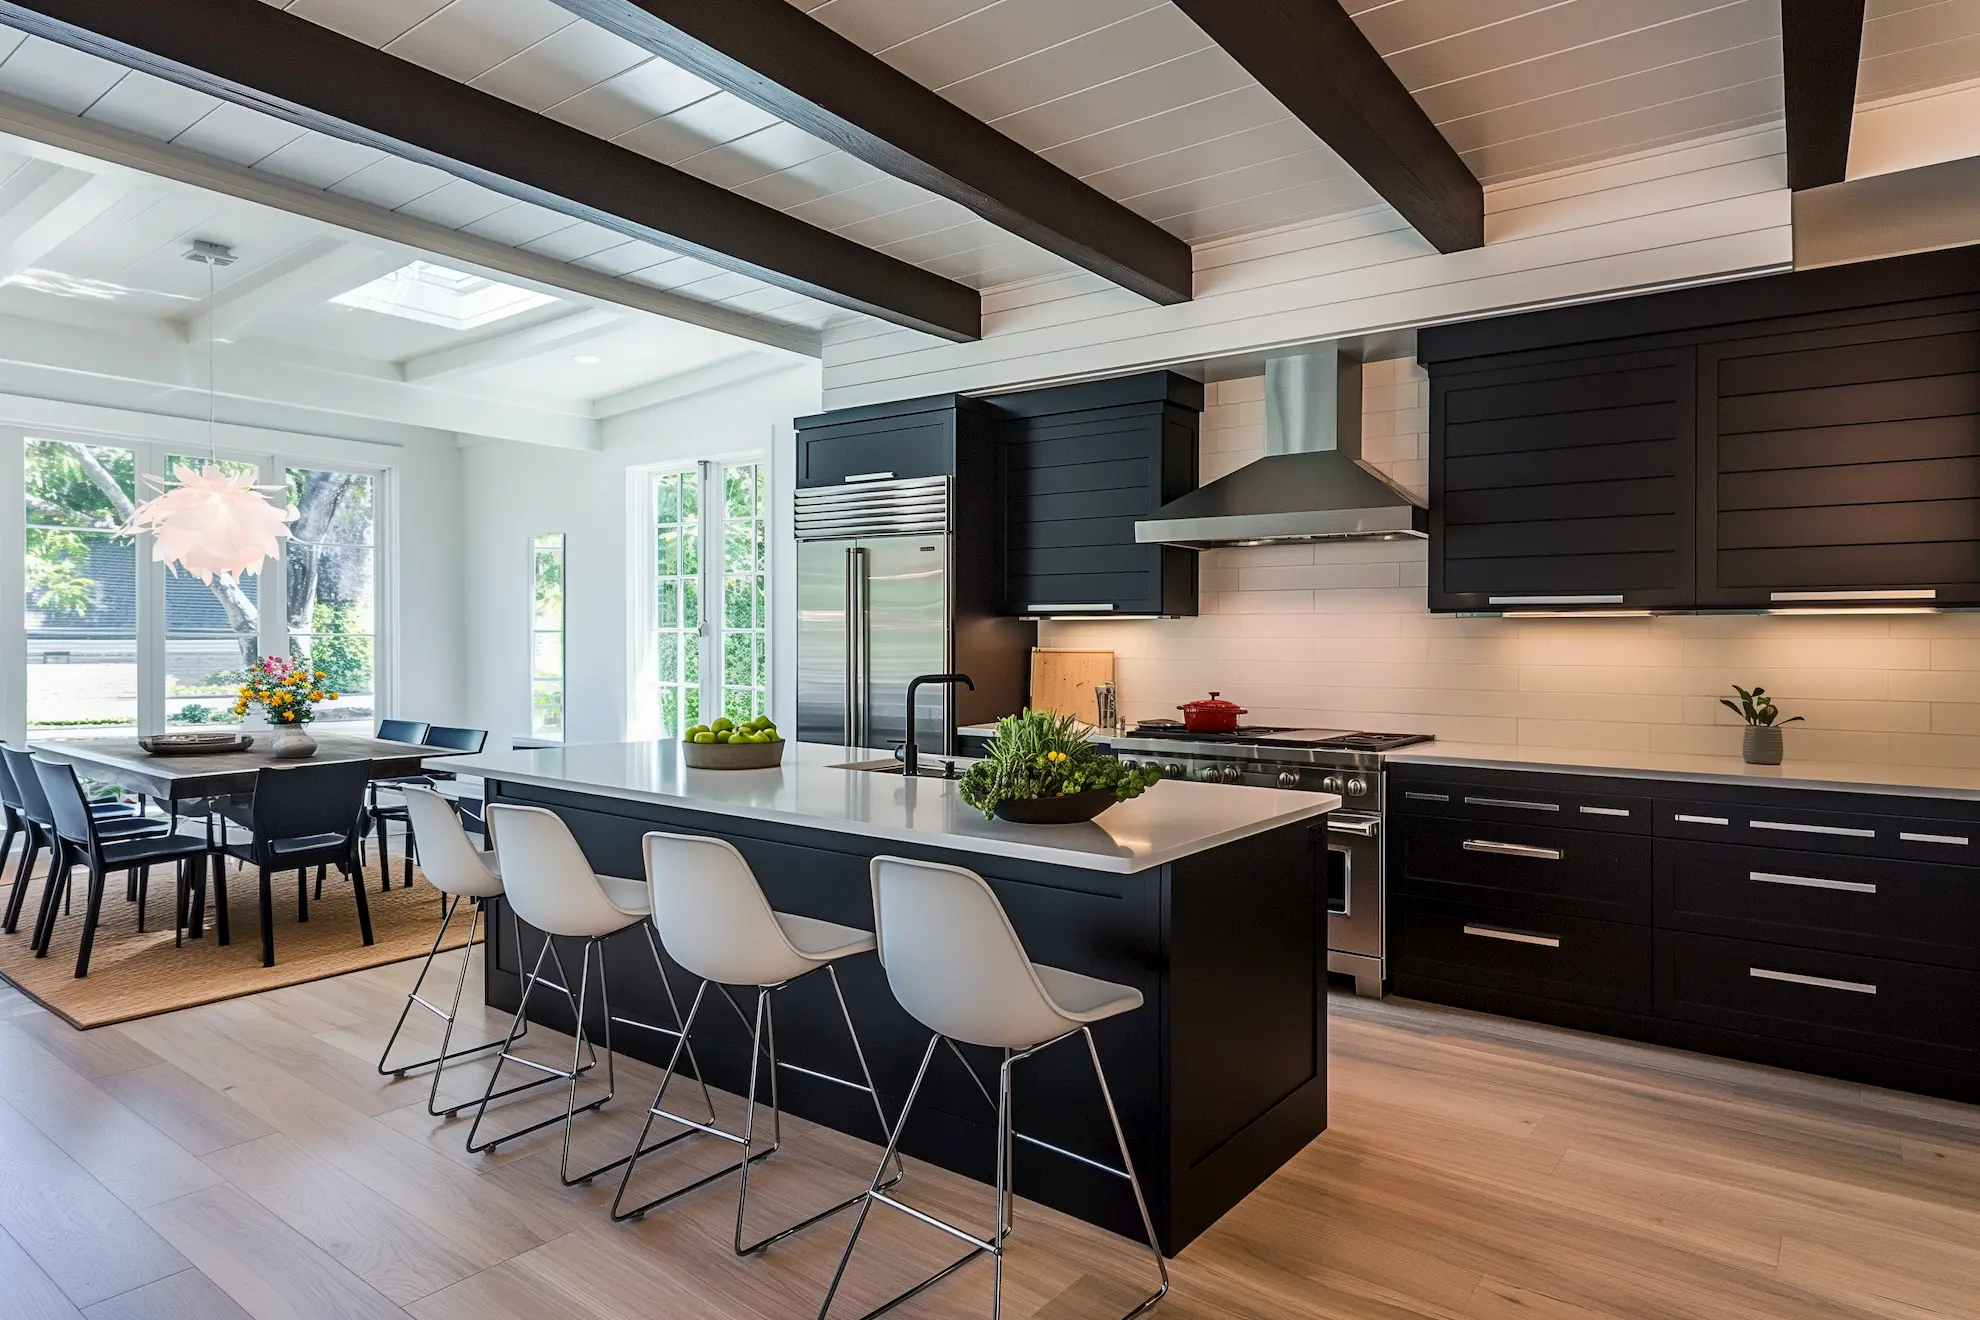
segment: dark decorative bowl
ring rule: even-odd
[[[685,764],[688,768],[717,770],[742,770],[772,768],[780,765],[786,742],[781,740],[771,744],[735,744],[682,742],[681,747]]]
[[[1100,789],[1064,796],[1024,800],[1010,799],[998,802],[992,810],[997,817],[1015,823],[1038,824],[1063,824],[1084,823],[1092,820],[1118,801],[1112,790]]]

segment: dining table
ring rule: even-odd
[[[269,736],[266,730],[242,730],[252,738],[249,747],[219,752],[161,754],[147,751],[136,736],[30,738],[28,745],[33,754],[45,760],[72,765],[82,778],[112,785],[159,802],[176,821],[184,804],[200,803],[212,839],[212,812],[205,807],[214,801],[252,793],[257,775],[263,769],[329,762],[367,761],[374,781],[419,775],[427,761],[462,753],[448,749],[377,739],[366,728],[338,729],[318,724],[310,731],[319,748],[308,760],[276,759],[269,751]],[[204,936],[205,874],[194,898],[188,933],[193,939]],[[221,883],[221,861],[217,852],[210,857],[213,883]]]

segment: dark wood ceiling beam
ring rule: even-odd
[[[1864,0],[1781,0],[1783,64],[1789,187],[1796,191],[1842,182],[1846,176],[1865,11]]]
[[[1478,248],[1484,241],[1482,188],[1473,174],[1336,0],[1176,0],[1177,6],[1331,148],[1440,252]]]
[[[980,296],[973,290],[622,148],[254,0],[38,0],[29,6],[0,0],[0,22],[307,128],[429,164],[497,191],[830,303],[956,341],[980,337]]]
[[[1163,305],[1188,301],[1192,293],[1192,263],[1189,245],[949,102],[783,0],[554,0],[562,7],[896,177],[958,202],[1003,229]]]

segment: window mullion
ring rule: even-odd
[[[165,575],[168,567],[153,558],[154,536],[149,532],[137,534],[134,545],[134,573],[136,593],[135,664],[136,668],[137,726],[139,734],[154,734],[164,730],[166,722],[165,677],[166,667]],[[139,504],[155,492],[147,491],[144,478],[147,473],[164,477],[165,447],[156,443],[132,444],[134,469],[137,477],[133,494]]]
[[[724,714],[722,706],[723,537],[724,499],[719,465],[707,460],[697,462],[700,513],[699,524],[700,684],[701,716],[705,724]]]

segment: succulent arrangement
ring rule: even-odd
[[[1162,777],[1156,767],[1129,768],[1090,742],[1090,730],[1074,717],[1027,709],[1020,714],[1002,718],[983,758],[966,771],[958,788],[963,801],[991,816],[1000,802],[1062,797],[1104,790],[1122,802],[1138,796]]]
[[[1740,716],[1748,726],[1771,727],[1801,721],[1802,717],[1796,716],[1781,720],[1778,709],[1772,699],[1766,696],[1763,688],[1757,686],[1750,690],[1734,685],[1734,690],[1740,699],[1737,704],[1731,699],[1721,698],[1721,704]]]

